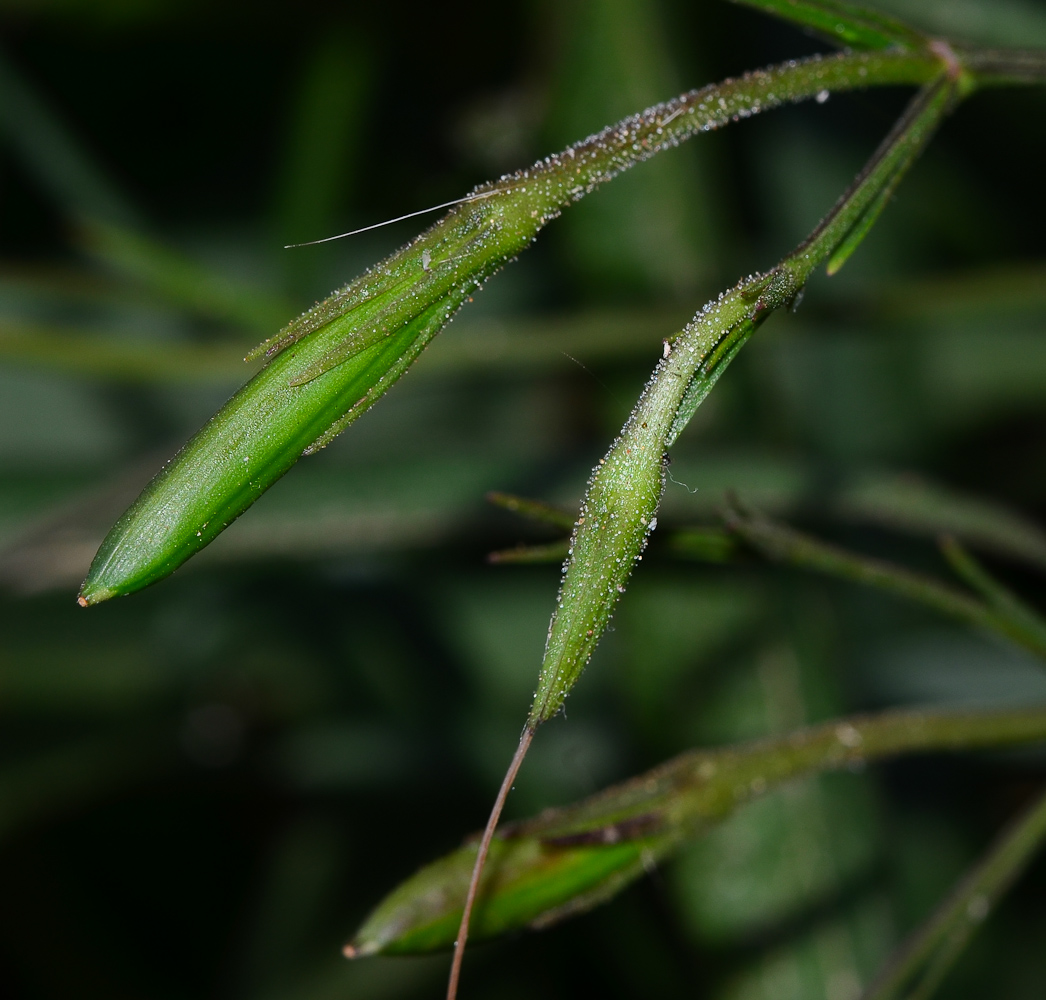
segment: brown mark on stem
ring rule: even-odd
[[[454,947],[454,953],[448,981],[447,1000],[456,1000],[465,947],[468,935],[470,920],[484,866],[495,831],[509,793],[533,739],[536,730],[528,725],[522,733],[519,744],[509,765],[481,838],[464,905],[462,917]]]

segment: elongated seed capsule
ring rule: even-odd
[[[770,272],[746,279],[705,307],[679,335],[657,365],[622,433],[593,472],[573,535],[556,608],[552,618],[537,689],[527,723],[531,730],[557,712],[590,658],[654,526],[663,488],[666,451],[749,336],[774,310],[793,301],[814,269],[844,246],[849,255],[882,206],[882,193],[892,191],[950,108],[962,84],[944,74],[938,82],[923,89],[849,189],[808,239]]]
[[[543,226],[563,209],[621,171],[701,131],[825,91],[885,84],[922,83],[934,75],[940,59],[928,50],[892,50],[795,61],[686,94],[627,119],[557,155],[475,191],[472,200],[454,208],[431,229],[295,321],[259,349],[270,363],[230,400],[164,468],[109,533],[95,557],[78,600],[85,605],[135,591],[169,574],[217,535],[304,454],[323,446],[384,394],[478,286],[528,245]]]

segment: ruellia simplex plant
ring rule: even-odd
[[[522,926],[542,926],[600,903],[739,803],[795,776],[916,750],[1006,746],[1046,739],[1046,711],[946,713],[898,712],[848,719],[776,740],[682,757],[588,801],[497,831],[504,802],[540,725],[556,715],[591,657],[657,522],[669,450],[736,354],[769,315],[796,302],[816,268],[835,274],[861,243],[940,124],[965,98],[981,88],[1046,82],[1046,53],[983,49],[927,36],[891,18],[829,0],[738,0],[798,24],[844,48],[837,54],[792,61],[686,93],[633,116],[541,162],[476,189],[416,239],[296,319],[251,354],[268,362],[161,471],[105,537],[78,597],[85,607],[162,580],[219,534],[302,456],[324,447],[383,396],[484,281],[521,252],[562,210],[621,173],[693,136],[779,106],[836,92],[883,85],[914,85],[918,92],[865,167],[806,240],[769,270],[749,276],[700,310],[683,330],[665,338],[662,356],[620,434],[593,471],[572,531],[532,707],[482,836],[402,884],[377,908],[345,952],[351,957],[455,947],[447,995],[455,998],[469,931],[485,938]],[[973,593],[827,547],[736,505],[716,532],[686,532],[673,540],[678,552],[728,559],[743,551],[884,588],[999,634],[1046,660],[1046,622],[993,579],[954,539],[942,542],[946,557]],[[867,990],[866,997],[926,996],[1046,835],[1046,797],[1015,824]]]

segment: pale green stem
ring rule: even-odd
[[[997,580],[954,537],[946,536],[941,539],[941,550],[958,576],[982,595],[997,617],[1008,625],[1008,637],[1021,636],[1023,645],[1042,656],[1046,657],[1046,622],[1043,617]]]
[[[544,926],[605,901],[648,870],[650,864],[673,853],[690,838],[730,815],[739,806],[803,775],[857,766],[903,754],[1010,747],[1046,741],[1046,707],[1009,711],[895,711],[841,719],[748,744],[689,752],[579,803],[544,812],[534,818],[507,825],[492,839],[492,861],[479,884],[474,921],[476,937],[485,937],[528,926]],[[348,949],[351,957],[382,953],[408,954],[448,947],[459,927],[466,888],[475,869],[476,845],[472,842],[427,866],[391,892],[367,919]]]
[[[731,530],[753,548],[767,558],[883,590],[922,604],[978,628],[995,633],[1042,658],[1046,658],[1046,631],[1036,622],[1017,615],[1010,606],[987,605],[967,594],[930,577],[882,561],[861,556],[817,540],[788,527],[730,509],[725,516]]]

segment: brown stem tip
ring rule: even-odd
[[[447,1000],[456,1000],[461,970],[471,915],[478,891],[478,887],[492,839],[509,792],[517,776],[536,731],[528,725],[522,733],[519,744],[507,770],[489,817],[480,842],[464,905],[462,917],[454,947],[455,949],[448,981]]]

